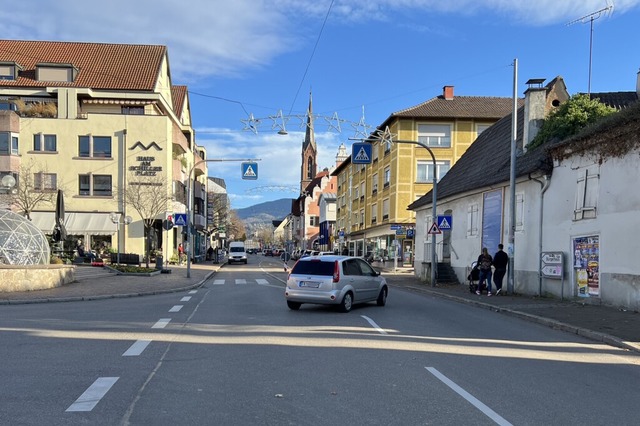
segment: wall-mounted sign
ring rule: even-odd
[[[128,170],[134,173],[135,176],[156,176],[158,172],[162,172],[162,166],[153,166],[151,162],[155,161],[155,157],[151,156],[137,156],[135,160],[140,164],[129,166]]]

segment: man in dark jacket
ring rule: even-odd
[[[493,276],[493,280],[497,288],[496,295],[499,295],[501,292],[504,275],[506,274],[507,267],[509,263],[509,256],[503,250],[503,244],[498,244],[498,250],[495,254],[493,258],[493,265],[495,269]]]

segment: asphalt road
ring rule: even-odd
[[[23,425],[165,425],[188,424],[227,425],[416,425],[505,424],[524,425],[555,424],[636,424],[640,416],[639,355],[494,312],[392,287],[386,307],[365,304],[344,315],[331,307],[304,305],[298,312],[287,309],[283,293],[285,275],[279,261],[252,256],[249,265],[226,266],[197,290],[138,298],[113,299],[68,303],[0,306],[0,378],[0,424]]]

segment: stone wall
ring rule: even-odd
[[[0,265],[0,293],[25,291],[42,290],[58,287],[73,282],[75,279],[74,274],[75,266],[65,265],[30,265],[26,266],[18,265]]]

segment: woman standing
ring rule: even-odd
[[[478,258],[477,263],[479,271],[479,279],[478,288],[476,292],[477,295],[481,295],[482,287],[485,282],[487,286],[487,296],[492,296],[491,289],[491,285],[492,271],[491,267],[493,262],[492,256],[489,254],[488,250],[485,246],[482,250],[482,252]]]

